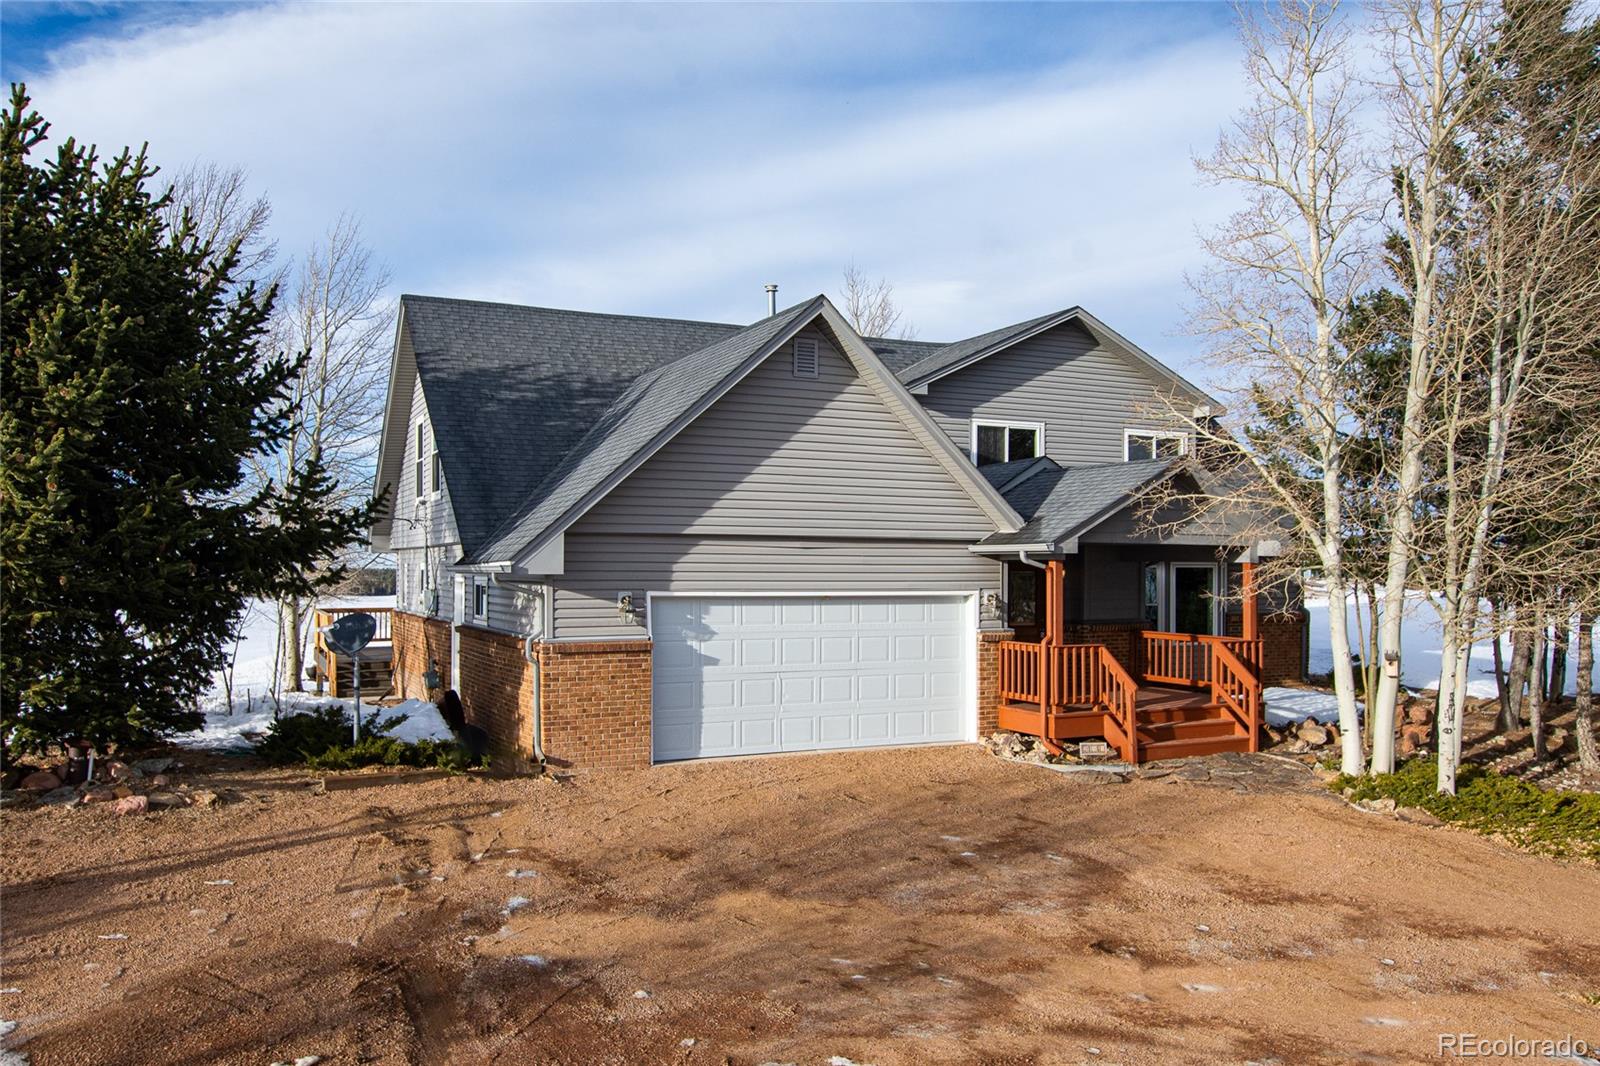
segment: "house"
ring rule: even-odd
[[[579,766],[618,767],[709,756],[976,739],[1001,724],[1056,740],[1104,736],[1131,758],[1253,746],[1261,683],[1304,672],[1304,617],[1292,611],[1259,612],[1239,591],[1259,546],[1199,526],[1159,538],[1132,513],[1138,494],[1164,479],[1192,476],[1189,439],[1159,411],[1215,401],[1079,307],[948,344],[861,337],[823,295],[742,326],[406,296],[400,305],[375,484],[392,502],[371,538],[398,561],[393,670],[401,695],[423,695],[429,683],[457,690],[468,718],[523,754]]]

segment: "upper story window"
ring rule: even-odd
[[[434,494],[438,494],[442,489],[442,461],[437,450],[435,450],[432,457],[431,476],[431,489]]]
[[[1043,454],[1044,423],[1035,422],[992,421],[974,419],[972,423],[970,456],[977,466],[1033,458]]]
[[[425,491],[425,483],[426,435],[424,425],[420,422],[416,425],[415,434],[415,451],[414,462],[415,484],[415,496],[419,498],[423,496]]]
[[[1125,430],[1125,460],[1132,461],[1156,458],[1162,459],[1173,458],[1187,454],[1188,436],[1181,432],[1148,430]]]
[[[489,586],[486,579],[474,578],[473,583],[473,606],[472,613],[475,620],[486,620],[488,615],[489,593]]]

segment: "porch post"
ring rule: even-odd
[[[1045,576],[1046,596],[1045,643],[1055,645],[1064,645],[1064,562],[1060,560],[1049,560],[1046,564]]]
[[[1259,607],[1257,595],[1255,573],[1255,563],[1247,561],[1241,564],[1242,570],[1241,588],[1242,600],[1242,637],[1251,640],[1260,639],[1259,621]]]

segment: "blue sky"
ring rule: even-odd
[[[890,5],[50,5],[7,2],[0,11],[0,65],[7,80],[24,80],[55,131],[112,148],[148,140],[155,160],[174,168],[198,159],[242,166],[275,206],[274,231],[286,253],[305,247],[343,211],[354,212],[399,290],[621,312],[742,321],[764,313],[763,283],[777,280],[787,300],[837,290],[846,263],[889,278],[920,337],[951,340],[1048,310],[1080,303],[1159,356],[1203,378],[1183,329],[1186,273],[1202,264],[1196,232],[1227,215],[1228,193],[1198,185],[1188,159],[1208,150],[1243,96],[1228,7],[1222,4]]]

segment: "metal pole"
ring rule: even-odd
[[[359,743],[360,735],[361,707],[361,690],[360,657],[359,651],[353,658],[353,677],[355,693],[355,710],[353,722],[353,744]]]

